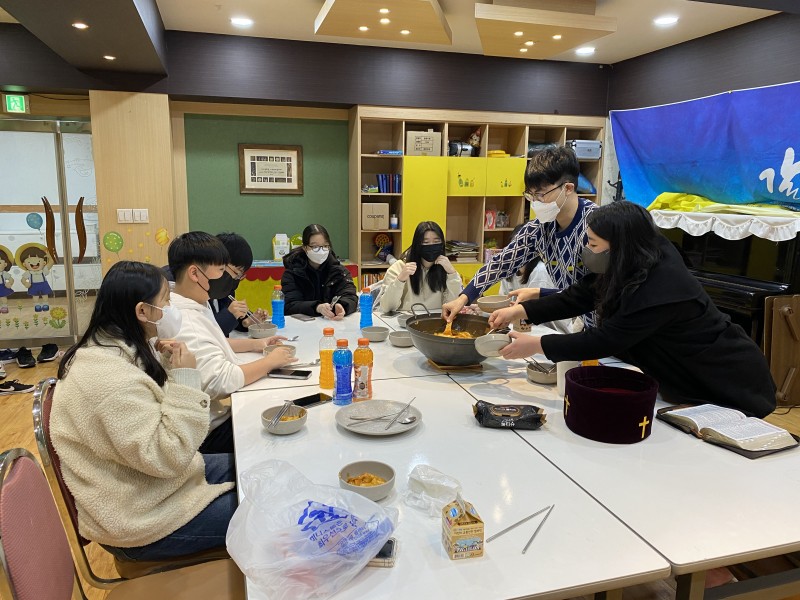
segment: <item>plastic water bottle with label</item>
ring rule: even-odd
[[[369,327],[373,325],[372,312],[373,302],[369,287],[363,287],[359,299],[359,309],[361,314],[360,319],[360,328]]]
[[[358,341],[358,346],[353,355],[354,373],[354,378],[353,401],[367,400],[372,398],[372,389],[371,380],[373,364],[373,352],[369,346],[369,340],[361,337]]]
[[[341,406],[351,404],[353,396],[352,385],[352,375],[353,357],[346,339],[340,339],[336,342],[337,348],[333,353],[332,357],[334,376],[334,387],[333,404]]]
[[[319,387],[325,389],[332,389],[334,385],[333,358],[333,354],[336,348],[336,341],[334,337],[334,328],[327,327],[323,329],[323,335],[319,345],[320,371]]]
[[[285,303],[281,285],[275,285],[271,300],[272,314],[272,323],[280,329],[285,327],[285,322],[284,309]]]

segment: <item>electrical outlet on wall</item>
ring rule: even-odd
[[[117,223],[134,223],[133,214],[133,209],[117,209]]]
[[[133,209],[133,223],[149,223],[149,209]]]

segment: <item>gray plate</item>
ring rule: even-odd
[[[386,420],[375,421],[366,423],[352,420],[351,417],[360,417],[371,418],[400,411],[408,402],[374,399],[366,401],[357,402],[339,409],[336,413],[335,418],[337,423],[344,428],[355,433],[371,436],[388,436],[403,433],[416,427],[422,422],[422,414],[412,404],[400,418],[412,415],[416,417],[416,421],[406,425],[396,422],[387,432],[386,428],[392,417]]]

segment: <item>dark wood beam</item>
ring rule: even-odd
[[[726,5],[760,9],[786,12],[796,14],[800,14],[800,3],[796,0],[691,0],[691,1]]]

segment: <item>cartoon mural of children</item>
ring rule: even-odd
[[[13,255],[11,251],[4,246],[0,245],[0,314],[6,314],[9,312],[8,305],[8,298],[13,292],[12,287],[14,283],[14,279],[10,274],[10,270],[14,263]]]
[[[28,243],[17,249],[16,257],[18,266],[27,272],[22,280],[23,285],[27,288],[29,296],[36,297],[38,301],[34,308],[36,312],[48,312],[50,307],[43,299],[47,299],[53,292],[46,278],[54,263],[46,247],[41,244],[33,243]]]

